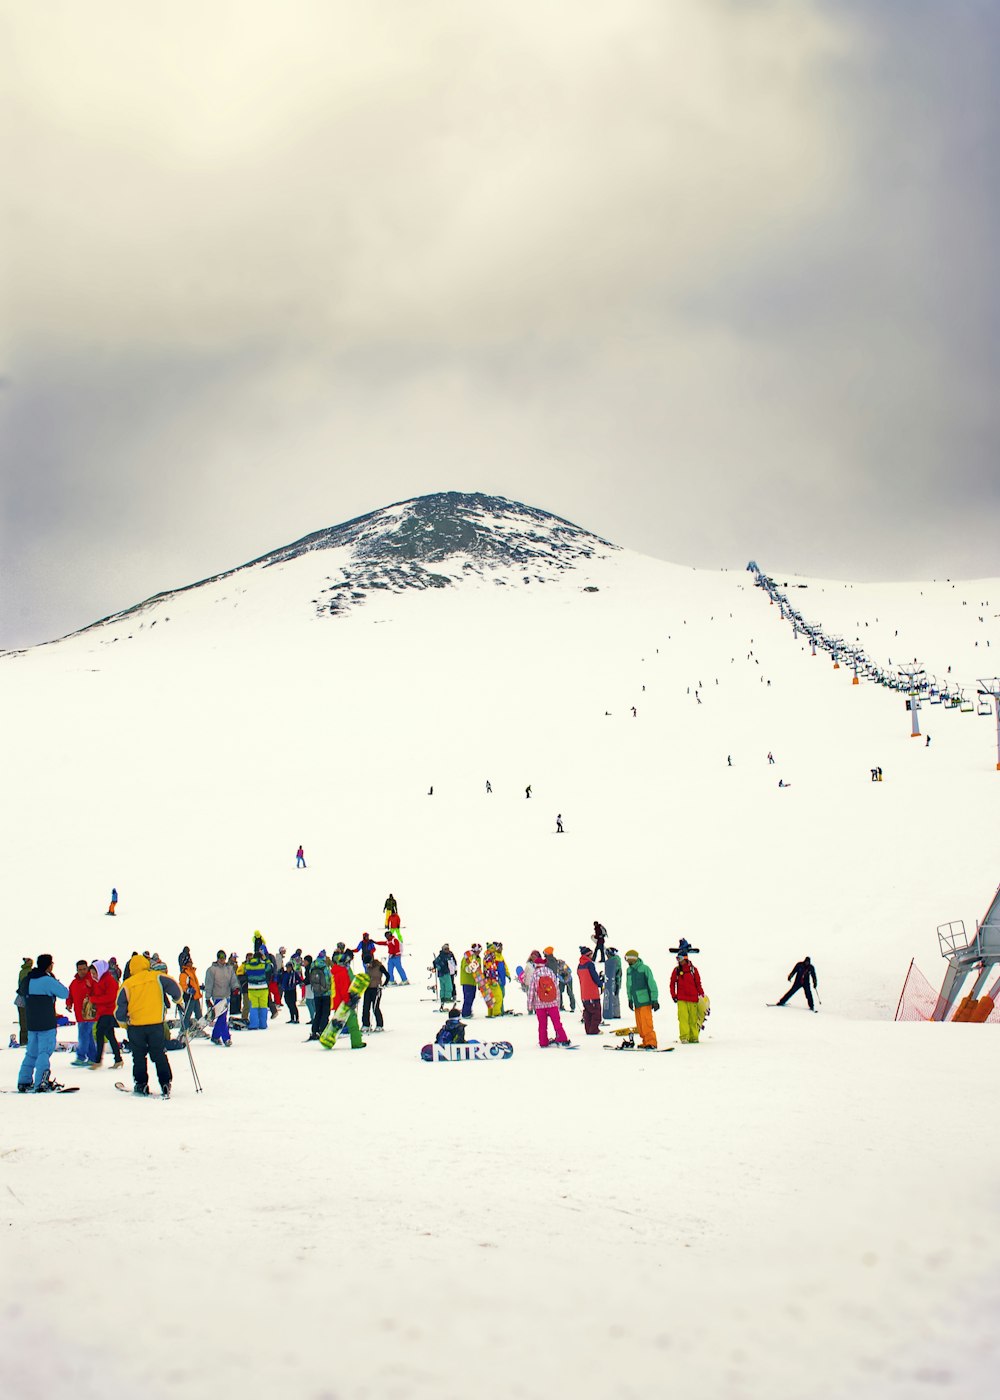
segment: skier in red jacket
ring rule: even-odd
[[[698,1043],[701,1020],[699,1001],[705,996],[699,973],[686,954],[677,954],[677,964],[671,974],[670,983],[670,993],[677,1007],[681,1043]]]

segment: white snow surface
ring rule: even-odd
[[[76,1071],[58,1054],[55,1075],[82,1088],[74,1097],[1,1098],[0,1174],[5,1208],[0,1387],[5,1396],[253,1396],[421,1400],[692,1394],[738,1400],[994,1396],[998,1387],[998,1035],[993,1027],[892,1023],[910,957],[939,982],[936,924],[982,916],[1000,879],[995,721],[927,705],[919,716],[933,743],[912,739],[903,699],[812,656],[747,573],[695,572],[619,551],[541,586],[485,583],[374,598],[344,617],[318,618],[313,602],[331,563],[319,553],[176,595],[154,610],[0,662],[4,754],[2,955],[11,994],[20,956],[51,950],[67,983],[75,960],[158,950],[173,974],[186,943],[202,976],[219,946],[244,955],[259,928],[270,947],[315,951],[380,929],[386,893],[398,897],[411,985],[383,994],[387,1030],[362,1053],[310,1046],[284,1016],[226,1050],[195,1047],[204,1093],[196,1096],[185,1055],[173,1055],[174,1099],[141,1103],[114,1092],[112,1071]],[[515,1043],[506,1063],[424,1064],[417,1053],[440,1025],[423,972],[444,939],[457,950],[498,937],[512,966],[549,942],[572,964],[596,917],[619,949],[638,947],[661,984],[660,1044],[677,1044],[668,947],[687,935],[713,1006],[702,1043],[665,1056],[612,1055],[567,1014],[577,1053],[539,1051],[533,1017],[475,1018],[470,1033]],[[885,586],[789,579],[797,607],[893,666],[914,657],[968,688],[1000,668],[1000,580]],[[818,967],[821,1011],[769,1008],[806,952]],[[121,895],[115,922],[103,914],[113,883]],[[5,1086],[14,1087],[20,1052],[9,1051]]]

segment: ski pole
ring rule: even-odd
[[[201,1093],[203,1091],[194,1060],[187,1028],[182,1017],[181,1024],[181,1030],[187,1053],[195,1087],[196,1093]]]

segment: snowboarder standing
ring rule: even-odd
[[[211,1039],[214,1045],[232,1046],[228,1018],[233,994],[239,995],[239,981],[234,963],[228,960],[224,949],[219,949],[216,961],[207,968],[204,990],[206,1001],[209,1005],[216,1004],[216,1014]]]
[[[296,868],[306,868],[306,862],[304,856],[304,850],[302,845],[300,844],[296,853]]]
[[[388,928],[391,915],[398,913],[397,903],[393,894],[390,892],[384,904],[384,926]]]
[[[635,1012],[636,1027],[642,1039],[642,1049],[655,1050],[658,1046],[653,1020],[653,1012],[659,1010],[658,990],[651,970],[640,958],[636,949],[629,949],[625,954],[628,970],[626,980],[626,990],[629,1009]]]
[[[266,1030],[269,1022],[268,1008],[269,987],[272,964],[267,956],[263,944],[259,944],[244,964],[247,983],[247,994],[250,1008],[248,1022],[248,1030]]]
[[[25,954],[18,974],[17,983],[18,990],[15,1002],[18,1008],[19,1028],[19,1046],[26,1046],[28,1041],[27,1014],[26,996],[21,992],[21,985],[34,965],[34,960]]]
[[[301,973],[291,959],[279,975],[279,986],[289,1014],[289,1024],[299,1024],[298,1000],[297,993],[303,981]]]
[[[564,834],[564,829],[561,814],[557,814],[556,821],[556,834]]]
[[[96,1049],[94,1043],[94,1026],[97,1018],[93,1000],[96,983],[85,960],[78,960],[75,975],[70,984],[67,999],[67,1010],[74,1014],[77,1024],[77,1044],[76,1059],[72,1062],[75,1067],[87,1066],[96,1060]]]
[[[107,911],[107,915],[114,916],[116,915],[116,907],[118,900],[118,894],[117,889],[113,887],[110,900],[109,907]]]
[[[19,992],[26,1004],[27,1047],[18,1073],[17,1092],[44,1092],[56,1087],[50,1076],[49,1068],[50,1058],[56,1047],[57,1032],[56,999],[67,999],[70,990],[52,975],[53,959],[51,954],[45,953],[39,955],[35,966],[29,969],[19,984]]]
[[[604,964],[603,1019],[607,1021],[620,1019],[620,992],[622,976],[621,961],[616,948],[607,948],[607,953]]]
[[[601,1007],[601,991],[604,979],[594,963],[589,946],[580,945],[579,950],[580,956],[577,969],[582,1007],[584,1028],[587,1035],[600,1035]]]
[[[605,928],[599,921],[595,920],[593,924],[594,957],[595,962],[605,963],[605,944],[607,936],[607,932]]]
[[[561,1012],[564,1008],[563,1001],[564,996],[568,996],[570,1012],[576,1012],[576,1001],[572,968],[563,960],[558,960],[559,1008]]]
[[[471,949],[465,951],[460,968],[459,979],[462,990],[463,1002],[461,1013],[462,1019],[468,1019],[473,1015],[472,1009],[475,998],[481,967],[480,958]]]
[[[373,958],[364,964],[364,970],[369,976],[369,986],[364,990],[362,1009],[362,1026],[367,1030],[371,1030],[371,1017],[374,1013],[377,1030],[381,1031],[385,1027],[380,1006],[383,984],[386,979],[387,969],[377,958]]]
[[[97,960],[92,966],[97,978],[93,998],[96,1013],[95,1036],[95,1059],[90,1068],[95,1071],[101,1066],[105,1041],[110,1044],[114,1058],[113,1068],[123,1067],[122,1053],[115,1034],[117,1024],[114,1013],[118,995],[118,982],[105,960]]]
[[[677,1006],[681,1044],[698,1044],[702,1019],[699,1005],[704,993],[699,973],[685,951],[677,954],[677,964],[671,973],[670,990],[672,998]]]
[[[352,996],[350,992],[352,977],[349,969],[342,964],[335,964],[331,967],[332,989],[332,1005],[331,1018],[338,1016],[343,1019],[343,1027],[349,1034],[352,1050],[367,1048],[361,1033],[356,1008],[358,997],[357,992]]]
[[[441,1007],[442,1011],[446,1009],[446,1004],[453,1004],[455,996],[455,979],[458,969],[457,963],[448,943],[444,943],[433,963],[433,970],[437,976]]]
[[[815,1012],[812,995],[812,987],[818,987],[816,971],[808,955],[801,962],[796,963],[786,980],[793,981],[793,985],[775,1005],[784,1006],[797,991],[803,990],[810,1010]]]
[[[201,985],[189,951],[186,947],[181,956],[179,982],[183,1000],[182,1022],[185,1027],[190,1027],[192,1020],[200,1020],[202,1015],[201,998]]]
[[[327,959],[326,950],[322,948],[310,965],[309,980],[314,1008],[312,1027],[309,1040],[318,1040],[329,1020],[331,1001],[331,967]]]
[[[166,1051],[164,1019],[169,1000],[179,1001],[181,996],[179,985],[166,974],[165,968],[154,968],[148,958],[136,953],[129,961],[128,972],[119,992],[117,1004],[117,1019],[128,1022],[127,1035],[132,1057],[134,1093],[143,1097],[149,1093],[147,1057],[152,1059],[163,1098],[170,1098],[172,1073]]]
[[[556,1044],[569,1045],[559,1012],[558,1001],[559,990],[556,977],[547,965],[541,953],[536,950],[530,954],[527,966],[521,975],[521,981],[527,995],[527,1008],[529,1013],[533,1011],[537,1016],[539,1046],[546,1049],[549,1044],[549,1028],[554,1031]]]

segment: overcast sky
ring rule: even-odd
[[[3,163],[1,647],[36,643],[386,503],[435,490],[485,490],[541,506],[628,546],[675,562],[868,578],[1000,575],[1000,464],[998,460],[998,5],[956,0],[482,0],[90,0],[0,1],[0,151]]]

